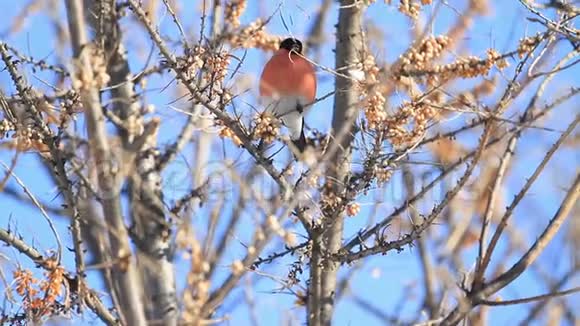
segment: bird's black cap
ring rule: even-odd
[[[293,38],[288,38],[284,40],[283,40],[280,45],[280,49],[285,49],[289,51],[293,51],[299,53],[297,54],[302,54],[303,47],[302,42],[297,39]]]

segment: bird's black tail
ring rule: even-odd
[[[305,135],[304,130],[305,121],[303,116],[302,120],[300,137],[296,140],[292,140],[293,143],[299,151],[300,153],[304,152],[305,148],[307,144]]]

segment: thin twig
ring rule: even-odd
[[[47,222],[54,236],[57,243],[58,248],[57,255],[57,261],[59,265],[62,257],[62,243],[59,235],[50,216],[48,214],[44,208],[32,193],[29,189],[23,182],[4,162],[0,161],[0,165],[2,165],[6,172],[10,174],[25,192],[32,202],[40,211],[42,215]]]
[[[495,248],[503,231],[507,225],[507,223],[514,210],[535,181],[539,176],[549,161],[567,137],[575,128],[575,127],[580,120],[580,114],[578,114],[563,134],[559,137],[558,141],[554,144],[546,154],[543,159],[535,170],[533,174],[529,177],[524,185],[507,208],[498,225],[490,241],[489,246],[481,264],[481,268],[484,270],[488,266]]]
[[[580,287],[574,287],[574,288],[567,290],[554,292],[541,295],[524,298],[511,300],[497,300],[499,301],[482,300],[480,304],[484,305],[493,306],[501,306],[521,304],[537,301],[555,298],[557,297],[564,296],[578,292],[580,292]]]

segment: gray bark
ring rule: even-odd
[[[331,259],[331,255],[337,252],[341,248],[343,230],[344,216],[343,212],[327,212],[323,218],[322,229],[313,233],[313,242],[310,283],[310,290],[308,304],[308,319],[309,325],[331,325],[333,313],[338,271],[340,263]],[[356,113],[359,100],[359,94],[354,84],[354,80],[340,74],[335,77],[335,87],[336,91],[332,123],[333,141],[339,142],[339,150],[331,157],[327,180],[338,180],[331,185],[333,193],[340,196],[344,190],[345,179],[350,169],[351,145],[353,138],[353,117]],[[336,49],[335,70],[345,72],[344,68],[360,62],[359,54],[363,44],[362,31],[362,15],[364,7],[362,3],[354,5],[352,0],[344,0],[340,2],[339,16],[336,33]],[[346,75],[350,74],[346,68]]]

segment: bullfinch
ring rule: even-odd
[[[315,70],[312,64],[302,56],[303,47],[300,40],[293,38],[287,38],[281,42],[279,49],[266,64],[260,77],[259,90],[260,96],[265,109],[281,120],[282,124],[288,129],[291,140],[300,152],[304,151],[306,144],[306,140],[304,132],[304,116],[306,105],[311,105],[315,100],[317,85]]]

